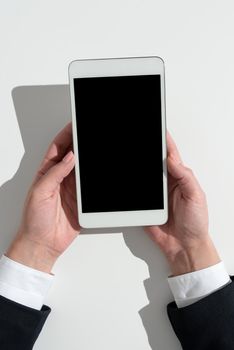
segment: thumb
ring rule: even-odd
[[[74,155],[72,151],[69,151],[61,161],[49,169],[45,175],[43,175],[37,183],[36,186],[39,191],[39,192],[48,193],[54,192],[62,182],[65,177],[71,172],[74,166]]]
[[[167,163],[168,171],[172,177],[176,180],[184,197],[191,199],[198,195],[202,190],[198,182],[191,169],[185,166],[178,160],[170,156],[167,159]]]
[[[149,238],[155,242],[160,246],[158,247],[163,247],[164,245],[165,239],[167,235],[163,231],[160,227],[162,225],[156,225],[158,226],[152,225],[154,226],[149,226],[145,227],[145,231]]]

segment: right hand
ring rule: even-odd
[[[60,131],[51,144],[41,164],[26,198],[23,214],[20,226],[16,236],[6,253],[8,257],[20,263],[45,272],[50,272],[56,260],[68,247],[77,236],[81,230],[78,220],[76,193],[75,175],[74,170],[75,159],[72,150],[72,127],[70,122],[64,129]]]
[[[150,234],[153,239],[159,246],[165,255],[171,268],[173,275],[178,275],[202,269],[218,263],[220,259],[209,234],[208,225],[208,211],[205,193],[200,186],[191,169],[187,167],[183,164],[177,148],[170,134],[167,131],[167,138],[168,156],[167,156],[169,195],[169,218],[166,224],[158,226],[151,226],[145,227],[146,232]]]

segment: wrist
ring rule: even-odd
[[[58,258],[46,247],[37,242],[32,241],[27,239],[23,237],[16,237],[14,241],[13,241],[8,249],[5,254],[7,257],[15,261],[24,265],[43,272],[50,273],[54,264]]]
[[[176,254],[173,254],[167,257],[173,276],[176,276],[196,271],[209,267],[216,264],[220,262],[221,260],[215,247],[209,236],[208,238],[201,240],[196,241],[193,245],[179,250]]]

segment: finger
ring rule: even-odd
[[[150,239],[157,243],[159,247],[162,247],[165,241],[166,237],[165,233],[160,229],[160,226],[155,226],[156,225],[152,226],[144,227],[145,231]]]
[[[186,167],[176,159],[172,157],[168,157],[167,160],[168,171],[172,177],[176,180],[184,197],[191,199],[194,199],[194,197],[200,194],[202,190],[200,186],[191,169],[190,169]]]
[[[65,190],[75,202],[77,201],[76,194],[76,189],[75,174],[74,167],[72,170],[66,178],[64,182],[63,183]]]
[[[58,188],[58,187],[62,182],[65,177],[68,176],[74,167],[74,155],[72,151],[69,151],[63,159],[58,163],[50,168],[45,175],[40,178],[36,185],[36,190],[37,188],[38,193],[45,195],[45,194],[49,196],[55,192]]]
[[[182,163],[182,160],[180,154],[176,145],[171,135],[167,129],[167,150],[168,156],[172,156],[180,162]]]
[[[73,124],[69,123],[59,132],[50,145],[42,162],[39,168],[38,172],[36,176],[36,180],[37,180],[42,176],[53,166],[62,159],[67,152],[70,147],[71,150],[72,146],[72,125]]]

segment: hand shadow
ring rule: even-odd
[[[15,87],[12,91],[12,96],[25,151],[18,170],[15,175],[0,188],[0,220],[2,229],[0,253],[4,253],[6,249],[16,232],[19,224],[24,201],[29,187],[45,152],[48,146],[58,131],[64,127],[71,119],[69,89],[68,85],[45,85],[43,86],[23,86]],[[133,254],[146,262],[149,268],[150,278],[143,282],[145,287],[150,304],[143,308],[139,313],[148,336],[149,342],[152,350],[157,350],[180,349],[180,348],[170,326],[166,313],[166,305],[171,298],[167,284],[166,277],[168,273],[165,263],[160,256],[160,253],[144,232],[142,228],[125,228],[95,229],[81,229],[83,234],[124,232],[123,236],[128,247]]]
[[[139,312],[141,318],[148,337],[148,340],[152,350],[166,350],[170,349],[177,350],[182,349],[172,329],[167,316],[166,307],[169,302],[173,300],[168,286],[167,277],[169,273],[168,267],[166,262],[158,248],[146,233],[142,227],[131,227],[133,228],[128,228],[124,231],[123,236],[126,244],[134,255],[139,258],[144,260],[148,266],[149,272],[149,278],[144,281],[144,286],[149,300],[149,304],[142,308]]]
[[[21,135],[25,151],[18,169],[15,175],[0,188],[0,220],[3,231],[1,238],[1,253],[3,253],[17,231],[20,221],[24,201],[29,187],[45,152],[49,144],[56,134],[63,126],[69,122],[71,113],[70,114],[69,91],[67,85],[50,85],[46,86],[23,86],[15,87],[12,91],[12,96]]]

